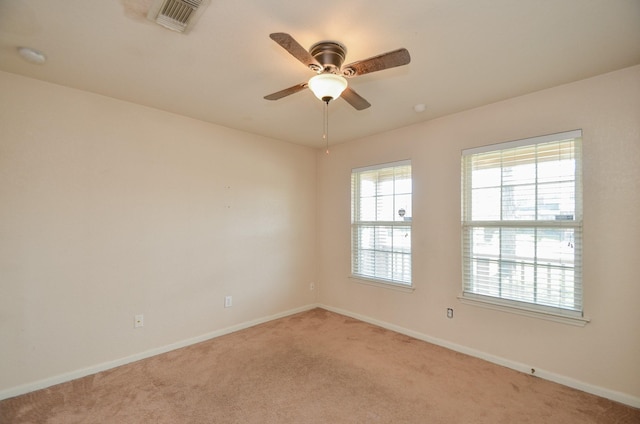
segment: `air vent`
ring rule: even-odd
[[[149,19],[169,29],[179,32],[185,32],[195,22],[195,18],[199,16],[204,7],[205,0],[155,0],[148,14]]]

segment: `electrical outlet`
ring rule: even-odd
[[[447,318],[452,319],[453,317],[453,308],[447,308]]]
[[[232,296],[225,296],[225,301],[224,306],[225,308],[232,307]]]
[[[309,286],[309,288],[312,292],[315,288],[315,283],[313,282],[311,282]]]
[[[143,314],[139,314],[134,316],[134,328],[139,328],[144,326],[144,316]]]

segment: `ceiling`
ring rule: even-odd
[[[634,65],[640,64],[640,0],[321,0],[210,0],[193,27],[183,35],[145,19],[153,0],[0,0],[0,70],[83,90],[302,145],[322,147],[323,105],[308,89],[276,101],[263,100],[263,96],[306,81],[314,74],[269,37],[270,32],[289,32],[305,49],[320,40],[336,40],[347,46],[346,64],[402,47],[409,49],[411,64],[349,79],[350,86],[373,105],[360,112],[341,99],[331,102],[329,109],[330,143],[337,143],[370,135]],[[28,63],[16,53],[19,45],[41,50],[49,59],[43,65]],[[413,111],[416,104],[426,105],[424,112]]]

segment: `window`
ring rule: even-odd
[[[352,207],[352,222],[351,226],[352,236],[352,275],[356,277],[405,286],[411,286],[411,239],[412,207],[412,181],[410,160],[353,170],[351,179]]]
[[[571,317],[582,317],[582,295],[581,272],[582,240],[581,141],[581,130],[574,131],[462,151],[463,299],[471,299],[519,309]]]

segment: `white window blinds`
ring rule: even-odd
[[[582,316],[582,289],[581,272],[582,238],[581,135],[580,130],[462,151],[463,297],[504,302],[509,306],[557,314]]]
[[[352,219],[351,229],[352,233],[352,276],[407,286],[411,286],[411,241],[412,195],[411,161],[404,161],[353,170],[351,179],[352,209],[351,213]]]

